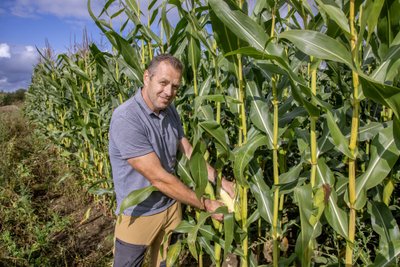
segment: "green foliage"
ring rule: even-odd
[[[62,149],[64,155],[80,168],[84,187],[97,196],[96,200],[106,203],[112,195],[111,184],[111,171],[108,156],[108,129],[113,109],[117,106],[132,93],[131,85],[142,84],[134,77],[137,82],[128,80],[131,74],[127,67],[118,67],[125,64],[121,57],[100,51],[94,43],[68,57],[65,53],[59,56],[54,62],[50,54],[43,54],[43,61],[36,66],[33,76],[33,82],[28,91],[26,110],[27,116],[44,130],[46,135]]]
[[[14,92],[1,92],[0,90],[0,106],[4,106],[13,104],[15,103],[19,103],[23,102],[25,98],[25,94],[26,90],[24,89],[19,89]]]
[[[45,139],[39,136],[21,115],[20,111],[0,113],[0,150],[4,152],[0,160],[0,222],[1,228],[0,241],[0,264],[20,266],[51,266],[51,253],[58,253],[54,248],[49,238],[63,231],[70,223],[68,218],[48,208],[37,204],[37,199],[53,186],[51,182],[60,178],[65,174],[66,167],[57,155],[57,151],[47,145]]]
[[[122,214],[125,209],[127,208],[138,204],[145,200],[151,193],[157,190],[154,186],[149,186],[142,189],[140,189],[133,191],[122,201],[119,213]]]
[[[235,213],[221,226],[210,224],[209,214],[188,212],[177,231],[186,234],[189,238],[175,246],[171,253],[171,262],[185,245],[198,260],[205,251],[218,267],[221,263],[221,249],[240,255],[243,266],[271,263],[268,257],[264,258],[250,249],[266,236],[273,239],[273,265],[290,266],[294,260],[301,266],[350,264],[367,266],[396,264],[399,255],[398,228],[398,208],[395,202],[399,195],[398,185],[399,153],[397,131],[400,111],[399,64],[400,25],[399,14],[393,11],[399,7],[398,1],[361,1],[354,6],[354,1],[337,2],[317,1],[313,10],[307,1],[275,2],[256,1],[254,10],[249,10],[246,1],[171,1],[153,2],[147,7],[152,15],[161,11],[161,17],[153,16],[146,23],[142,22],[141,1],[107,1],[103,11],[111,21],[125,14],[126,22],[117,29],[89,8],[91,16],[113,46],[113,53],[101,52],[93,43],[88,49],[69,56],[61,54],[55,61],[46,55],[36,68],[33,82],[29,89],[27,113],[81,168],[84,184],[102,200],[101,194],[111,194],[110,169],[107,158],[108,126],[112,110],[132,94],[132,89],[140,86],[144,67],[155,54],[167,52],[179,57],[185,66],[182,84],[175,104],[181,116],[185,133],[196,147],[190,161],[183,157],[178,164],[177,172],[188,186],[193,187],[199,196],[205,193],[217,197],[216,190],[207,188],[205,159],[216,166],[219,179],[223,176],[236,181]],[[169,20],[172,10],[177,11],[179,21],[174,27]],[[289,237],[288,249],[279,249],[284,238]],[[120,8],[112,15],[110,5],[120,2]],[[161,24],[160,35],[152,31]],[[341,255],[347,244],[346,261]],[[130,198],[139,201],[144,194]]]

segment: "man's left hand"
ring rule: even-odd
[[[222,178],[221,185],[223,190],[227,192],[232,199],[234,199],[235,195],[235,183],[227,180],[224,178]]]
[[[211,217],[219,221],[223,221],[223,214],[219,213],[214,213],[213,212],[218,208],[224,205],[222,203],[218,201],[209,199],[205,199],[204,202],[204,207],[206,211],[212,213]]]

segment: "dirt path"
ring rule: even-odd
[[[114,217],[111,212],[99,206],[80,184],[79,172],[69,165],[68,159],[60,157],[58,150],[45,138],[40,138],[33,133],[33,129],[22,115],[21,108],[16,105],[0,107],[0,150],[8,152],[0,158],[0,267],[7,266],[111,266],[113,241]]]
[[[65,252],[63,256],[65,257],[64,263],[68,266],[110,266],[112,258],[114,219],[103,210],[95,205],[87,196],[87,200],[71,195],[63,195],[56,199],[51,200],[52,203],[50,207],[61,214],[70,218],[72,224],[67,229],[52,237],[52,243],[56,246],[62,246]]]

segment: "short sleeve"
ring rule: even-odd
[[[147,136],[146,131],[140,119],[134,118],[128,119],[122,116],[118,116],[115,118],[113,118],[110,129],[110,138],[115,146],[119,151],[121,158],[126,159],[142,156],[154,151],[154,150]]]

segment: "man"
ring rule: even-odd
[[[115,244],[114,267],[125,266],[142,266],[146,249],[150,247],[151,255],[151,266],[165,266],[166,249],[168,244],[164,245],[165,249],[161,259],[160,247],[165,235],[174,229],[181,221],[181,213],[180,202],[205,211],[212,212],[221,206],[220,202],[204,198],[198,199],[194,192],[173,175],[176,163],[177,149],[190,158],[193,149],[188,140],[184,136],[183,131],[179,117],[172,103],[180,86],[183,66],[179,60],[170,55],[159,55],[152,60],[144,74],[143,78],[144,86],[131,98],[118,107],[113,114],[110,126],[110,132],[109,151],[117,203],[117,214],[124,198],[132,191],[152,185],[158,189],[139,205],[128,208],[123,213],[121,221],[117,221],[115,231]],[[233,196],[233,184],[223,178],[222,187]],[[208,165],[208,179],[213,183],[215,178],[215,170]],[[222,220],[222,214],[213,214],[214,219]]]

